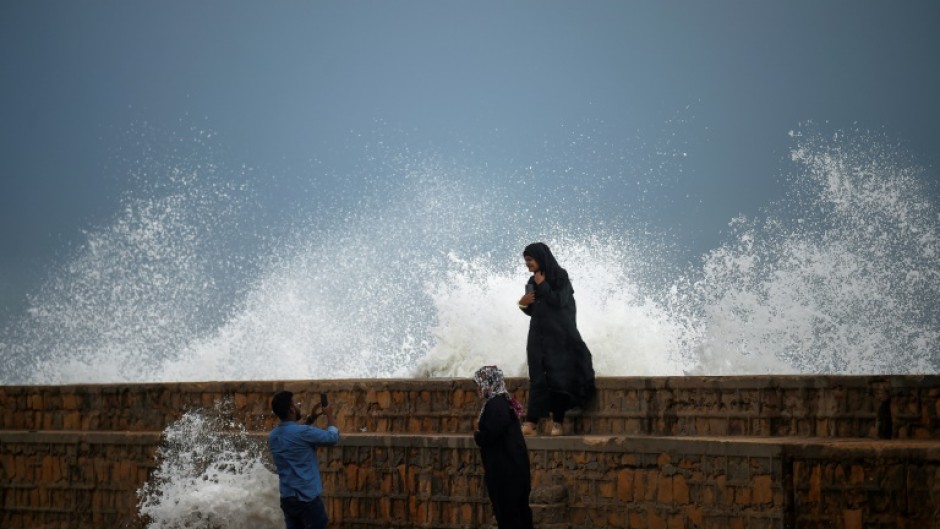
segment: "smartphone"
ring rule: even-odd
[[[320,399],[321,407],[325,407],[324,408],[328,406],[328,399],[326,394],[324,393],[320,393]]]
[[[531,283],[527,283],[525,286],[525,292],[527,293],[534,292],[535,288],[535,285]]]

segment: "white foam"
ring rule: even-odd
[[[467,376],[482,364],[498,363],[508,374],[524,375],[526,319],[515,306],[527,277],[520,254],[526,243],[545,240],[571,276],[576,292],[579,328],[594,357],[597,375],[639,375],[783,373],[918,373],[938,370],[940,333],[940,214],[923,187],[924,172],[908,166],[881,143],[862,134],[826,138],[797,134],[789,194],[755,217],[733,219],[728,241],[703,256],[702,265],[681,272],[648,264],[664,262],[662,249],[623,226],[595,217],[588,196],[515,199],[505,189],[482,189],[463,169],[420,158],[383,166],[370,191],[350,210],[336,210],[332,223],[298,223],[287,237],[270,241],[265,255],[226,261],[241,248],[225,229],[251,197],[202,177],[200,170],[184,171],[171,191],[130,199],[112,226],[88,232],[88,243],[31,299],[29,311],[0,341],[4,383],[38,383],[383,377],[425,375]]]
[[[139,491],[139,513],[149,529],[176,529],[184,527],[239,529],[281,529],[285,524],[279,504],[278,476],[266,466],[263,452],[266,448],[248,436],[242,425],[225,420],[226,403],[218,403],[214,410],[192,410],[165,429],[163,442],[157,453],[159,465],[152,473],[149,480]]]

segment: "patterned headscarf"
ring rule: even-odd
[[[524,413],[522,405],[509,393],[505,385],[502,372],[496,365],[482,367],[475,372],[473,377],[480,390],[482,396],[486,399],[480,413],[481,418],[487,401],[496,396],[502,396],[508,400],[517,418],[522,419]]]

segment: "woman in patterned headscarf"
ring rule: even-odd
[[[520,309],[531,318],[527,341],[527,357],[530,383],[528,407],[523,428],[524,435],[535,435],[539,421],[550,413],[553,421],[551,435],[562,435],[564,417],[567,410],[576,407],[583,407],[594,394],[595,380],[591,354],[581,337],[576,324],[576,306],[573,289],[566,270],[559,265],[547,245],[537,241],[527,246],[523,253],[528,270],[533,273],[527,284],[527,292],[518,302]]]
[[[533,529],[533,523],[529,500],[531,485],[530,467],[527,448],[519,424],[522,407],[506,389],[502,372],[495,366],[484,366],[475,372],[474,379],[484,400],[478,423],[478,430],[474,432],[474,440],[480,448],[484,471],[484,478],[498,527],[502,529]]]

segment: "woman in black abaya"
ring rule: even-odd
[[[481,397],[485,400],[479,416],[478,430],[474,432],[474,440],[480,448],[484,471],[484,479],[499,529],[533,529],[532,513],[529,505],[530,481],[530,466],[526,444],[521,432],[519,421],[523,408],[506,389],[502,373],[496,366],[484,366],[475,372],[474,379],[479,388]]]
[[[528,408],[522,428],[524,435],[535,435],[539,421],[551,414],[553,422],[551,436],[562,435],[564,417],[567,410],[585,405],[593,396],[595,387],[591,353],[581,337],[576,324],[576,305],[573,295],[574,291],[566,271],[558,264],[547,245],[537,242],[529,245],[523,250],[526,266],[533,274],[528,283],[532,285],[518,303],[521,310],[531,318],[527,341],[527,357],[530,383]]]

